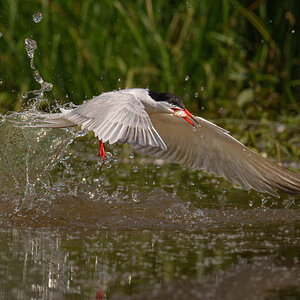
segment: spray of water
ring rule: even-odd
[[[29,101],[32,102],[34,107],[37,107],[39,103],[40,104],[43,99],[44,101],[44,96],[45,92],[51,91],[53,87],[53,84],[48,82],[44,81],[39,71],[36,67],[34,63],[34,55],[37,48],[37,42],[32,39],[29,38],[25,39],[25,49],[30,59],[30,64],[31,68],[33,71],[34,78],[36,82],[40,84],[40,89],[29,91],[23,93],[23,98],[28,98],[31,93],[35,96]]]

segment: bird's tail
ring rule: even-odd
[[[33,118],[29,124],[25,125],[25,127],[46,128],[63,128],[75,126],[77,125],[65,118],[63,111],[62,113],[46,114],[34,114]]]

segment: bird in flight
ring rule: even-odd
[[[134,88],[107,92],[93,98],[74,109],[61,109],[60,113],[39,115],[44,122],[33,127],[64,128],[78,125],[94,132],[100,143],[99,155],[105,160],[105,150],[104,143],[127,143],[137,151],[147,155],[177,163],[189,168],[203,170],[225,178],[234,184],[238,184],[247,190],[251,188],[260,192],[267,192],[279,198],[277,191],[289,193],[300,193],[300,175],[290,171],[260,156],[229,135],[228,131],[200,117],[193,116],[184,106],[182,99],[171,93],[158,93],[148,89]]]

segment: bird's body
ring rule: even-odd
[[[218,176],[224,177],[233,183],[237,183],[247,189],[252,188],[261,192],[267,192],[278,197],[277,190],[289,193],[300,193],[300,175],[285,169],[276,164],[265,159],[249,149],[229,135],[227,131],[200,117],[195,117],[186,110],[181,99],[173,94],[169,93],[158,93],[145,89],[126,89],[101,94],[86,102],[74,109],[68,110],[61,109],[61,113],[53,114],[42,114],[44,123],[36,127],[45,127],[58,128],[80,125],[83,129],[93,130],[100,143],[100,154],[104,159],[105,153],[103,143],[127,143],[138,151],[148,155],[179,163],[184,166],[213,173]]]

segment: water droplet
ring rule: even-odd
[[[193,131],[197,131],[197,127],[193,127]]]
[[[249,206],[252,207],[253,205],[253,201],[251,199],[249,202]]]
[[[24,92],[22,95],[22,97],[25,98],[23,99],[28,98],[29,94],[28,92]]]
[[[122,81],[121,80],[121,78],[118,78],[118,82]]]
[[[124,190],[124,186],[123,185],[119,185],[117,188],[117,191],[123,191]]]
[[[244,147],[243,149],[244,153],[246,150]]]
[[[43,83],[43,79],[42,79],[38,70],[35,70],[34,73],[34,77],[37,82],[41,84]]]
[[[194,96],[196,98],[200,97],[199,96],[199,93],[195,93]]]
[[[261,201],[263,205],[267,203],[267,199],[263,198]]]
[[[108,194],[105,190],[102,194],[103,199],[104,198],[107,198],[108,196]]]
[[[203,106],[202,105],[201,110],[204,110],[206,108]]]
[[[139,202],[137,198],[137,194],[134,190],[131,195],[132,196],[132,200],[137,203],[138,202]]]
[[[3,35],[2,32],[0,32],[0,39]]]
[[[189,79],[189,75],[186,75],[185,77],[185,81],[188,81]]]
[[[134,158],[134,154],[132,153],[130,153],[129,156],[130,159],[133,159]]]
[[[46,82],[42,81],[41,86],[42,90],[45,91],[51,91],[53,87],[53,84],[51,83]]]
[[[38,13],[33,14],[33,20],[35,23],[39,23],[43,18],[43,14],[40,12],[36,12]]]
[[[3,82],[0,78],[0,86]]]
[[[272,23],[274,21],[271,19],[270,18],[269,23]]]
[[[92,200],[95,196],[95,193],[89,192],[88,192],[90,200],[91,198]]]
[[[138,166],[133,166],[132,171],[135,173],[139,172],[138,171]]]
[[[201,89],[199,90],[204,91],[204,87],[203,86],[199,88]]]
[[[295,29],[294,28],[291,32],[294,34],[295,33]]]
[[[29,38],[25,39],[25,50],[26,50],[29,57],[32,58],[34,57],[34,52],[37,48],[37,44],[36,41]]]

